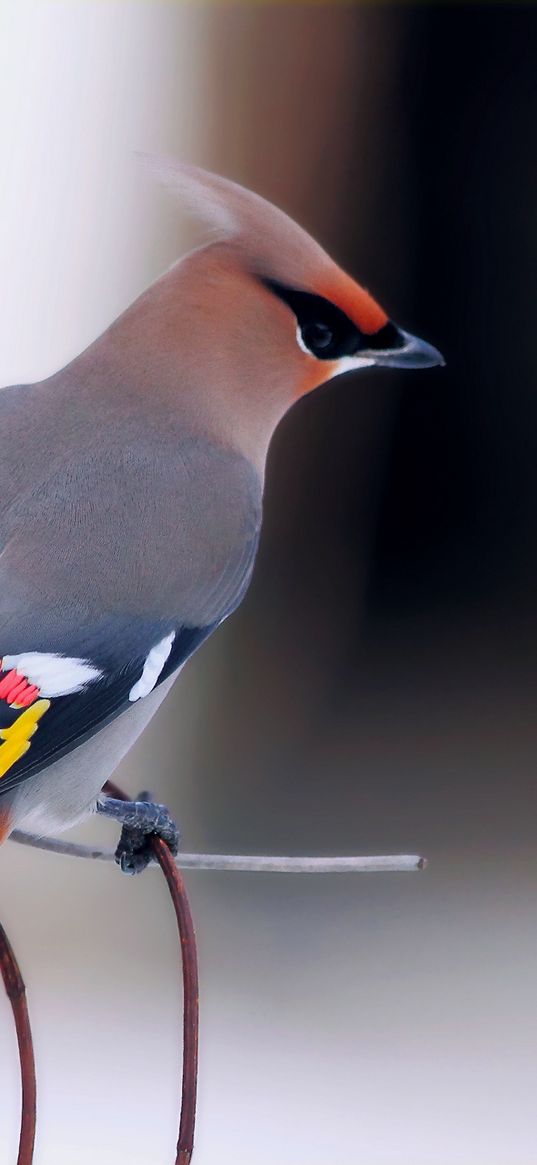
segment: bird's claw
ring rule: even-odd
[[[152,839],[159,838],[166,843],[174,857],[178,853],[180,836],[178,828],[166,807],[157,803],[140,799],[133,803],[132,817],[140,815],[138,821],[131,820],[123,826],[115,856],[117,862],[124,873],[131,875],[141,873],[154,858]]]
[[[150,795],[143,792],[135,802],[123,802],[107,798],[98,807],[100,811],[122,822],[122,830],[114,858],[123,872],[132,875],[142,872],[155,858],[152,843],[153,838],[158,838],[165,842],[174,857],[178,854],[180,833],[166,806],[156,803],[150,799]]]

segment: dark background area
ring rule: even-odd
[[[421,375],[372,370],[344,378],[297,405],[275,437],[268,476],[265,531],[254,586],[243,611],[221,634],[237,699],[214,708],[220,762],[208,787],[210,803],[235,791],[237,829],[247,802],[258,844],[274,828],[280,845],[296,844],[296,819],[282,805],[302,806],[309,840],[350,844],[356,814],[379,845],[419,837],[421,846],[460,837],[486,844],[492,806],[514,835],[534,833],[533,715],[535,591],[536,401],[533,349],[536,176],[536,11],[527,6],[381,6],[313,10],[306,35],[304,10],[263,9],[219,29],[218,60],[230,70],[236,54],[254,61],[238,93],[228,97],[230,121],[243,109],[241,147],[220,141],[217,150],[248,179],[301,217],[343,263],[375,292],[396,320],[441,347],[447,368]],[[389,753],[392,772],[371,774],[371,758],[360,754],[374,721],[387,749],[395,718],[403,724],[405,739]],[[297,86],[300,114],[309,128],[299,166],[292,129]],[[524,709],[522,732],[529,753],[521,767],[511,720]],[[441,772],[419,773],[425,735]],[[356,781],[344,766],[326,782],[335,752],[345,747]],[[244,97],[253,85],[267,100],[249,119]],[[290,120],[292,167],[279,133],[286,112]],[[230,752],[231,784],[221,780],[222,741]],[[260,787],[270,790],[261,815],[255,811]],[[468,772],[467,750],[480,751],[480,763]],[[396,810],[386,838],[382,810]],[[338,93],[327,85],[326,70],[337,79]]]
[[[405,144],[417,172],[404,248],[414,259],[414,309],[424,329],[443,342],[449,369],[434,386],[417,382],[400,402],[377,539],[372,590],[376,611],[430,608],[442,603],[448,618],[458,617],[461,609],[491,604],[501,621],[503,604],[515,593],[534,612],[537,399],[532,336],[535,305],[537,164],[535,142],[537,82],[535,64],[536,11],[514,5],[496,8],[422,9],[407,17],[400,78]]]

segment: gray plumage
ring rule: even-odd
[[[211,244],[188,255],[139,298],[109,330],[65,369],[39,384],[6,388],[0,394],[0,740],[0,838],[20,825],[43,830],[66,827],[94,805],[103,785],[155,711],[186,659],[239,603],[250,580],[259,536],[265,458],[274,428],[295,399],[347,368],[383,364],[439,363],[439,353],[394,328],[371,296],[345,275],[309,236],[279,211],[248,191],[191,167],[165,168],[165,175],[219,234]]]

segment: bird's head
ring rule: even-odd
[[[374,365],[401,368],[424,368],[444,364],[440,353],[429,344],[402,330],[392,322],[370,293],[343,271],[310,235],[277,207],[240,185],[191,165],[148,159],[152,171],[178,195],[185,208],[210,230],[209,244],[190,254],[175,270],[182,283],[182,297],[187,291],[205,325],[203,344],[205,361],[213,351],[213,381],[217,362],[223,395],[229,400],[229,381],[236,379],[245,386],[244,393],[253,394],[259,408],[268,403],[272,427],[294,400],[341,373]],[[188,329],[197,329],[198,320],[189,316]]]

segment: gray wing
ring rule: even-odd
[[[78,746],[177,669],[207,636],[240,602],[251,576],[260,526],[261,487],[254,470],[243,458],[189,437],[131,432],[128,437],[84,446],[56,459],[25,488],[19,489],[3,513],[4,541],[0,562],[0,794]]]

